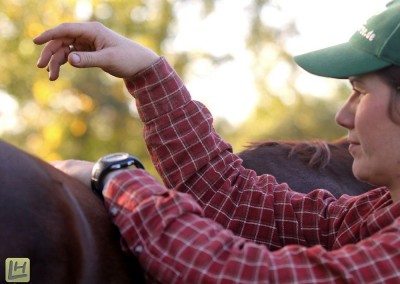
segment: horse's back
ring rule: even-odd
[[[144,281],[139,265],[133,257],[125,255],[120,248],[118,231],[112,224],[101,201],[81,183],[64,174],[48,164],[4,142],[0,141],[0,207],[0,240],[3,246],[0,252],[0,262],[5,263],[6,258],[30,258],[30,277],[32,283],[139,283]]]
[[[330,144],[322,141],[303,142],[299,141],[267,141],[256,143],[252,146],[238,154],[243,161],[243,166],[256,171],[258,175],[267,174],[273,175],[279,183],[286,182],[293,190],[304,193],[307,193],[315,189],[326,189],[331,192],[334,196],[338,197],[343,194],[356,195],[362,194],[373,188],[372,186],[357,180],[352,173],[352,167],[353,159],[347,150],[348,144],[343,138]]]

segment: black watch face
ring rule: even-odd
[[[127,159],[129,156],[129,154],[125,153],[116,153],[108,155],[104,157],[103,156],[103,161],[113,163],[111,162],[116,162]]]

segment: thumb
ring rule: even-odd
[[[104,57],[104,55],[102,51],[95,51],[93,52],[73,52],[69,54],[68,58],[68,62],[73,66],[79,68],[94,67],[98,67],[102,68],[104,63],[103,61]]]
[[[68,62],[73,66],[78,67],[81,65],[81,57],[78,53],[74,52],[74,53],[69,54],[68,58]]]
[[[68,58],[68,62],[73,66],[77,68],[82,68],[97,67],[108,73],[113,76],[120,78],[124,77],[126,73],[130,73],[124,69],[126,69],[124,65],[120,63],[117,59],[113,60],[109,58],[114,58],[110,52],[106,50],[98,50],[100,51],[84,52],[73,52],[69,54]]]

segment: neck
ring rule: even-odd
[[[392,200],[394,201],[392,202],[396,202],[400,201],[400,191],[398,190],[396,191],[390,190]]]
[[[396,202],[400,201],[400,185],[395,184],[391,184],[393,185],[387,186],[390,192],[392,200],[394,201],[392,202]]]

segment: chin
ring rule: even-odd
[[[373,186],[377,186],[371,179],[371,175],[370,175],[364,170],[363,172],[362,168],[358,167],[357,167],[356,163],[353,163],[352,170],[354,175],[356,179],[362,182],[367,183]]]
[[[367,171],[363,171],[354,167],[354,163],[353,166],[353,173],[356,179],[362,182],[367,183],[375,187],[387,186],[387,184],[384,184],[381,179],[380,181],[377,177],[376,179],[377,175],[373,175]]]

